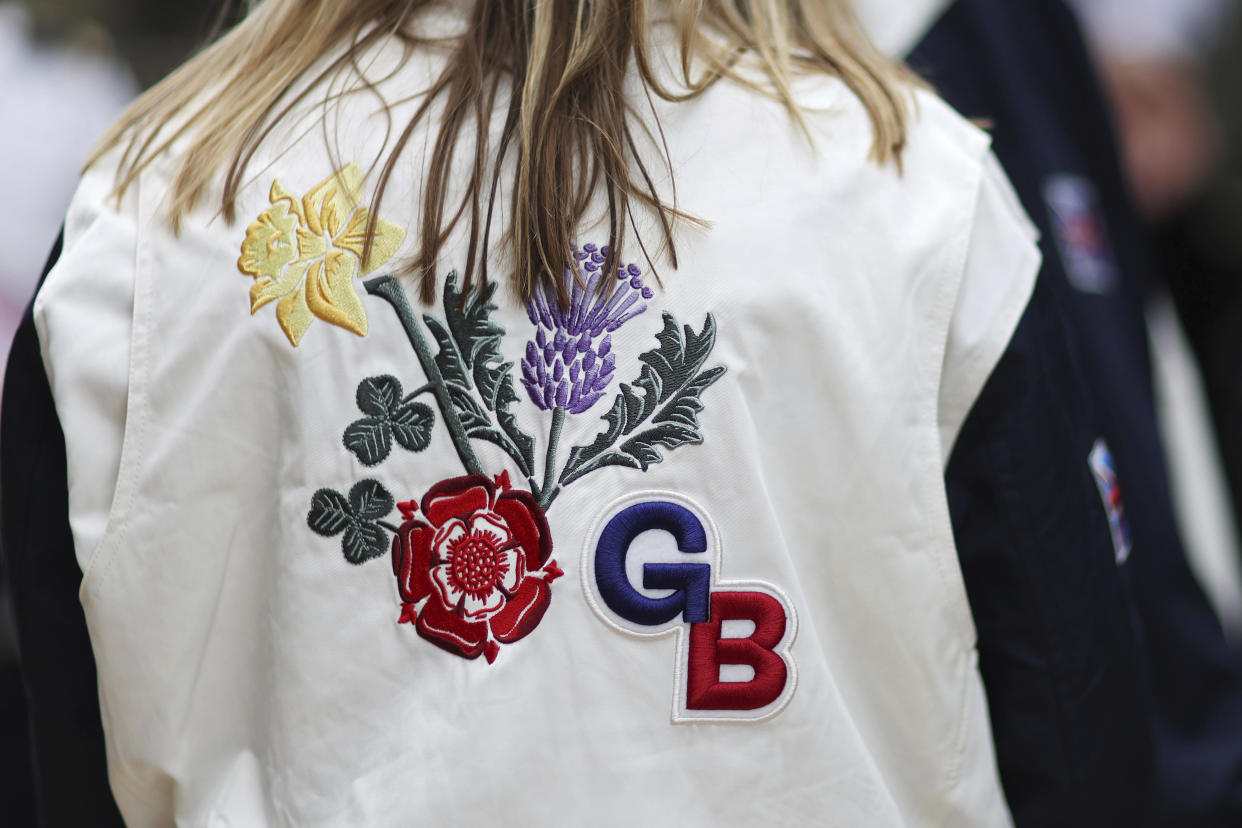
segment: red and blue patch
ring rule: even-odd
[[[1112,536],[1117,564],[1124,564],[1131,553],[1131,538],[1123,502],[1121,490],[1112,456],[1106,442],[1101,438],[1094,445],[1089,457],[1089,463],[1106,512]]]
[[[1099,195],[1091,181],[1083,177],[1069,174],[1059,174],[1048,177],[1044,185],[1044,195],[1050,214],[1053,233],[1070,284],[1082,292],[1101,294],[1111,293],[1117,287],[1118,269],[1099,202]]]
[[[616,630],[641,638],[676,635],[679,642],[674,674],[672,722],[759,722],[776,715],[788,704],[796,686],[796,670],[789,652],[796,634],[796,617],[791,602],[775,587],[759,582],[728,582],[717,580],[721,562],[720,538],[706,513],[688,498],[669,492],[644,492],[617,501],[605,512],[587,542],[582,576],[586,597],[597,615]]]

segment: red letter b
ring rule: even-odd
[[[785,660],[773,650],[785,635],[787,620],[785,609],[776,598],[762,592],[712,592],[710,621],[691,624],[689,646],[686,707],[691,710],[756,710],[771,704],[781,696],[789,676]],[[722,624],[728,620],[750,620],[756,626],[749,638],[721,638]],[[725,665],[749,665],[754,671],[754,679],[744,682],[720,682],[720,666]]]

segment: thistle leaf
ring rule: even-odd
[[[450,383],[448,387],[449,395],[457,412],[462,425],[468,435],[477,430],[491,428],[491,423],[485,411],[466,387]]]
[[[438,345],[438,352],[434,358],[443,378],[447,383],[459,385],[468,389],[472,386],[467,370],[457,346],[448,331],[440,321],[428,315],[424,315],[424,322]]]
[[[686,445],[697,445],[703,442],[703,435],[696,429],[672,423],[665,423],[646,430],[623,443],[617,453],[626,458],[631,458],[645,472],[651,465],[661,462],[664,458],[658,448],[662,446],[670,450]],[[623,464],[632,465],[628,459]]]
[[[496,414],[499,427],[509,439],[501,445],[519,466],[523,474],[529,475],[533,469],[534,439],[519,426],[516,418],[510,411],[510,406],[519,400],[512,381],[513,362],[505,360],[501,350],[504,328],[490,318],[496,306],[492,301],[498,283],[490,282],[479,286],[463,308],[460,293],[457,288],[455,275],[450,275],[446,281],[445,301],[446,319],[460,351],[466,355],[466,361],[485,409]]]
[[[639,359],[651,368],[651,374],[658,378],[659,383],[649,383],[656,396],[646,402],[651,409],[657,403],[663,404],[679,389],[695,376],[714,348],[716,337],[716,324],[713,315],[707,315],[702,331],[697,335],[689,325],[679,329],[676,319],[668,312],[663,313],[664,328],[657,336],[660,347],[642,354]],[[644,370],[644,377],[649,375]]]
[[[518,465],[523,475],[529,476],[533,471],[535,440],[520,427],[514,414],[505,408],[496,411],[497,419],[501,429],[512,445],[512,449],[506,449]]]
[[[482,354],[492,353],[499,354],[499,342],[504,333],[504,328],[491,320],[491,313],[497,307],[491,300],[497,289],[497,282],[481,283],[466,301],[457,286],[457,274],[453,272],[446,277],[443,302],[446,322],[467,369],[473,369]]]
[[[707,315],[702,331],[696,334],[690,326],[681,327],[670,313],[664,313],[664,329],[656,336],[660,346],[643,354],[639,358],[644,364],[639,377],[632,386],[623,384],[609,412],[603,416],[606,426],[591,445],[574,447],[559,481],[564,486],[604,466],[615,465],[645,470],[664,459],[659,447],[670,450],[703,442],[697,418],[703,407],[702,394],[727,371],[722,365],[697,374],[713,349],[716,336],[716,325],[713,315]],[[613,446],[625,435],[634,435],[614,450]],[[640,427],[649,420],[653,426],[640,431]]]
[[[697,416],[705,408],[701,398],[704,391],[726,373],[724,366],[717,366],[698,375],[694,380],[682,387],[652,420],[653,424],[667,423],[695,430],[699,428]]]
[[[520,427],[509,409],[518,399],[512,380],[513,363],[504,359],[500,348],[505,329],[490,318],[496,307],[492,300],[497,289],[496,282],[481,283],[466,299],[458,286],[456,272],[449,274],[446,280],[443,303],[445,324],[427,315],[424,320],[440,348],[435,360],[448,386],[451,398],[468,436],[493,442],[513,458],[525,476],[533,470],[534,439]],[[487,412],[495,413],[499,431],[493,424]],[[482,405],[473,397],[476,390]]]

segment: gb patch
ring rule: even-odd
[[[612,504],[598,520],[587,541],[581,570],[585,595],[596,614],[613,629],[640,638],[676,636],[678,643],[673,680],[672,722],[757,722],[776,716],[789,703],[796,686],[796,669],[789,652],[798,629],[794,607],[778,588],[762,582],[721,580],[722,548],[719,534],[706,512],[689,498],[669,492],[646,491],[626,497]]]

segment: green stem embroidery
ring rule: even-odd
[[[388,275],[365,282],[364,286],[369,293],[384,299],[392,305],[400,320],[429,382],[457,453],[468,474],[483,474],[482,468],[459,417],[439,368],[417,324],[415,316],[404,291],[395,277]]]
[[[556,470],[556,452],[564,423],[566,412],[564,408],[558,406],[553,409],[553,417],[549,437],[543,484],[538,495],[540,507],[546,511],[559,492],[559,487],[555,486]]]
[[[434,383],[428,383],[413,391],[404,397],[403,402],[409,402],[414,400],[419,396],[423,394],[436,391]]]
[[[395,535],[399,535],[400,531],[399,527],[382,520],[376,522],[376,524],[385,529],[391,532]]]

